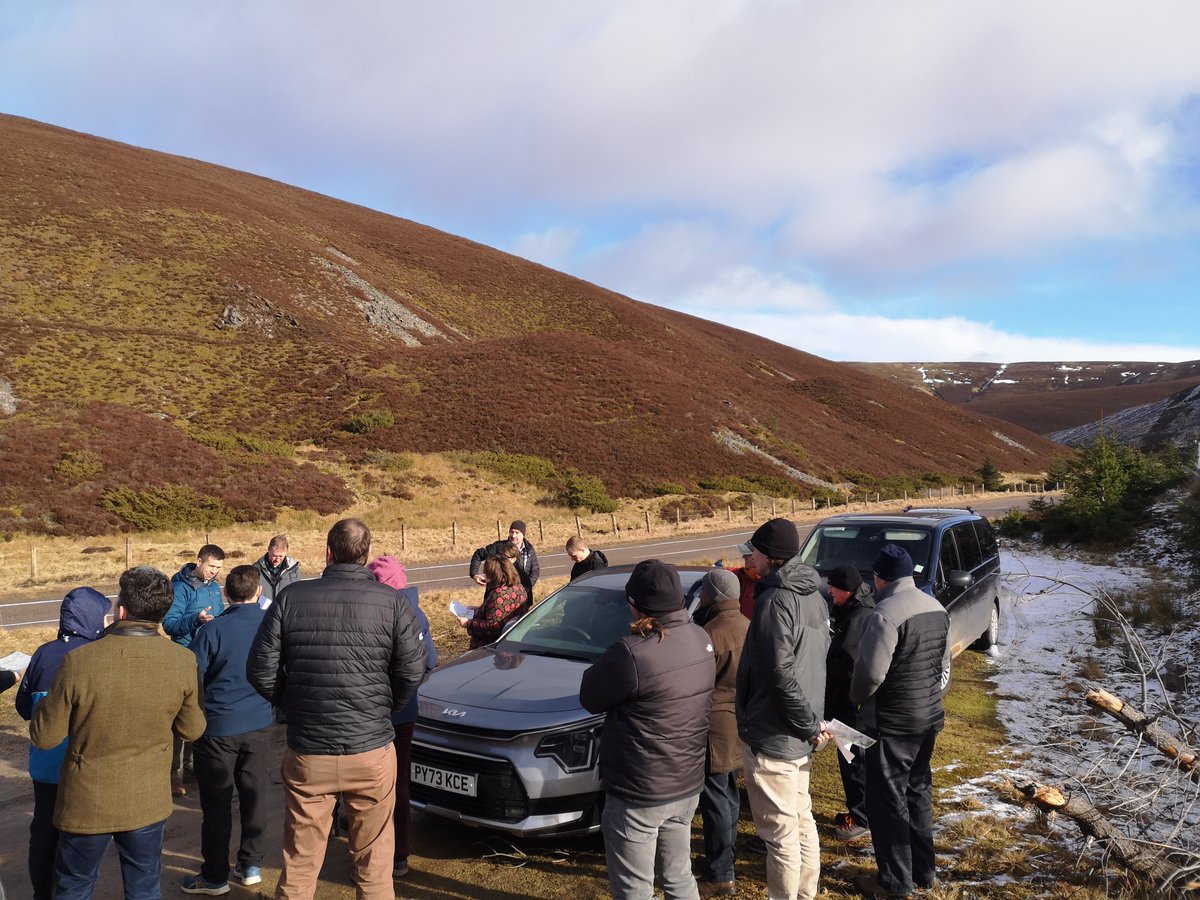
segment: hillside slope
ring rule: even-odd
[[[335,512],[349,496],[337,478],[307,459],[365,460],[372,451],[500,450],[538,456],[601,478],[613,496],[646,493],[665,481],[686,486],[714,475],[791,474],[807,487],[845,479],[847,473],[971,472],[988,456],[1006,470],[1039,471],[1060,448],[1045,439],[866,374],[729,328],[652,306],[434,229],[247,174],[116,143],[17,118],[0,119],[0,529],[60,532],[128,528],[140,503],[210,504],[238,518],[270,517],[281,505]],[[173,502],[163,491],[171,485],[187,487]]]
[[[1185,388],[1200,384],[1200,360],[1178,363],[1126,362],[910,363],[853,363],[858,369],[900,382],[955,404],[969,404],[970,410],[1017,424],[1032,431],[1053,437],[1055,432],[1107,418],[1120,411],[1162,400]]]
[[[1077,445],[1094,441],[1102,434],[1146,450],[1153,450],[1164,445],[1173,445],[1184,451],[1186,457],[1195,458],[1197,443],[1200,439],[1200,386],[1194,386],[1178,392],[1162,400],[1123,410],[1105,419],[1057,432],[1053,435],[1054,439],[1069,445]]]

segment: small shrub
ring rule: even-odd
[[[1040,531],[1040,523],[1038,519],[1017,508],[1013,508],[998,522],[998,529],[1000,534],[1006,537],[1026,537]]]
[[[681,494],[687,493],[687,489],[682,485],[671,482],[661,482],[652,488],[653,494],[657,496],[663,496]]]
[[[114,488],[104,492],[100,498],[100,505],[138,530],[181,529],[200,527],[211,528],[231,525],[235,520],[233,509],[221,500],[199,494],[190,487],[182,485],[164,485],[140,491],[127,487]]]
[[[345,431],[355,434],[369,434],[381,429],[394,426],[395,420],[393,413],[386,409],[367,410],[352,417],[343,427]]]
[[[560,502],[573,509],[586,508],[595,513],[608,513],[615,512],[619,505],[608,495],[606,487],[598,477],[569,470],[563,477],[563,486],[559,494]]]
[[[63,478],[73,481],[84,481],[101,472],[103,468],[103,462],[97,453],[87,450],[66,452],[53,466],[54,472]]]
[[[483,451],[464,455],[464,461],[488,470],[505,479],[524,482],[536,486],[543,486],[559,478],[559,473],[551,461],[542,457],[501,451]]]

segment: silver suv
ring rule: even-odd
[[[628,633],[632,618],[624,590],[633,566],[618,566],[588,574],[554,592],[517,621],[493,644],[470,652],[435,670],[419,690],[419,716],[415,725],[411,765],[412,805],[429,813],[518,835],[579,834],[598,831],[602,792],[597,766],[599,735],[605,717],[584,711],[578,699],[582,672],[614,642]],[[699,583],[708,568],[677,566],[689,610],[695,608]]]
[[[908,508],[897,514],[842,514],[825,519],[815,527],[800,550],[802,559],[826,578],[831,570],[841,565],[854,565],[869,583],[874,560],[883,546],[890,543],[903,547],[913,559],[915,585],[940,601],[950,614],[950,646],[954,656],[973,644],[984,650],[998,642],[1000,627],[999,572],[999,547],[992,527],[986,519],[969,508]],[[949,686],[950,668],[942,676],[943,689]]]

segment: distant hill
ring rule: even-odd
[[[538,457],[601,479],[611,496],[643,495],[723,476],[782,476],[809,491],[855,474],[969,473],[990,456],[1006,471],[1041,471],[1061,448],[1033,433],[756,336],[639,302],[459,237],[272,181],[189,159],[156,153],[13,117],[0,116],[0,530],[91,533],[133,527],[157,507],[189,506],[240,519],[270,518],[283,506],[331,513],[352,498],[333,462],[371,467],[397,451],[501,451]]]
[[[951,403],[966,405],[970,410],[1011,422],[1040,434],[1052,435],[1063,430],[1109,418],[1123,410],[1160,401],[1183,389],[1200,384],[1200,360],[1180,363],[1114,362],[922,363],[853,363],[860,369],[910,386]]]
[[[1194,386],[1180,391],[1162,400],[1122,410],[1099,421],[1056,432],[1053,439],[1069,445],[1077,445],[1095,440],[1101,433],[1145,450],[1152,450],[1164,445],[1173,445],[1182,449],[1189,458],[1197,459],[1197,443],[1200,439],[1200,386]]]

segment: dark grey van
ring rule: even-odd
[[[817,569],[824,579],[837,566],[854,565],[869,584],[874,560],[884,544],[893,543],[906,549],[914,562],[915,585],[939,600],[950,614],[950,645],[954,656],[973,644],[985,650],[998,641],[1000,625],[999,579],[999,548],[990,522],[969,508],[909,508],[898,514],[844,514],[827,518],[815,527],[801,549],[802,560]],[[950,671],[943,672],[943,689],[949,685]]]

